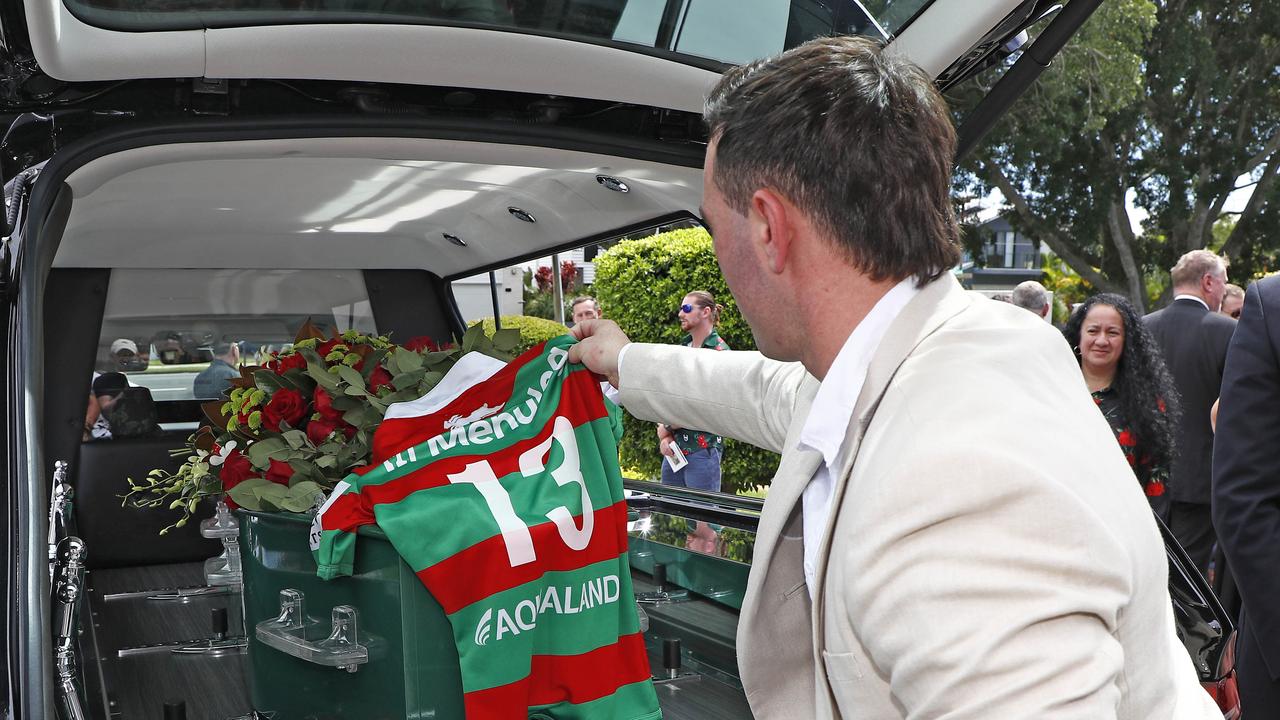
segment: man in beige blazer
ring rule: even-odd
[[[613,380],[634,416],[707,429],[783,453],[762,514],[737,639],[741,677],[756,718],[1138,719],[1221,719],[1175,635],[1164,551],[1151,512],[1061,335],[1023,311],[964,292],[948,271],[957,261],[957,231],[948,193],[956,138],[944,105],[927,76],[860,38],[816,40],[770,60],[731,70],[711,93],[706,114],[711,136],[705,163],[704,211],[724,274],[762,352],[700,353],[679,347],[633,344],[609,321],[579,324],[570,358]]]

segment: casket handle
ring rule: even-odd
[[[280,612],[276,617],[258,623],[255,627],[255,635],[264,645],[305,661],[354,673],[359,666],[369,661],[368,647],[375,639],[360,632],[359,611],[350,605],[340,605],[332,607],[330,631],[323,637],[319,621],[306,615],[305,598],[302,592],[292,588],[287,588],[280,591]]]

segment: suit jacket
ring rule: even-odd
[[[1077,364],[1061,335],[1023,310],[965,292],[947,275],[922,289],[900,314],[874,355],[847,434],[816,578],[816,598],[810,602],[802,569],[801,493],[822,460],[820,454],[795,448],[818,383],[797,363],[778,363],[751,352],[698,353],[667,346],[631,345],[623,364],[620,391],[629,411],[640,417],[705,428],[783,453],[762,513],[737,638],[740,675],[756,718],[941,718],[1220,719],[1175,635],[1163,546],[1148,505],[1105,421],[1089,396]]]
[[[1280,275],[1259,280],[1247,291],[1241,316],[1227,356],[1213,457],[1213,521],[1244,603],[1244,619],[1240,632],[1252,632],[1273,680],[1280,679],[1280,574],[1280,464],[1277,460],[1280,449]]]
[[[1209,504],[1213,437],[1209,411],[1219,395],[1226,355],[1236,321],[1211,311],[1195,300],[1179,299],[1163,309],[1148,315],[1142,320],[1157,340],[1181,398],[1182,414],[1178,429],[1177,452],[1171,464],[1169,494],[1173,501],[1201,504]]]

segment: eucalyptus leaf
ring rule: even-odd
[[[298,368],[291,368],[284,373],[283,377],[297,389],[301,391],[306,389],[307,384],[315,385],[313,381],[309,377],[306,371]]]
[[[315,495],[324,493],[322,486],[317,483],[309,481],[304,481],[290,487],[287,493],[280,503],[280,507],[286,511],[298,513],[305,512],[311,509],[315,501]]]
[[[496,331],[492,338],[493,348],[503,352],[512,352],[518,348],[522,338],[520,330],[508,328]]]
[[[392,385],[399,391],[411,388],[416,388],[426,374],[426,370],[421,367],[417,369],[397,375],[392,380]]]
[[[291,448],[295,450],[302,448],[307,444],[307,439],[306,435],[303,431],[294,429],[283,432],[282,436]]]
[[[325,454],[320,456],[315,459],[315,464],[320,468],[330,469],[336,467],[337,463],[337,457],[334,455]]]
[[[336,390],[338,386],[337,378],[328,372],[326,364],[312,348],[304,348],[298,352],[307,360],[307,375],[320,386],[331,392]]]
[[[334,408],[343,412],[359,408],[364,406],[363,402],[356,398],[343,395],[339,395],[332,398],[331,401]]]
[[[290,486],[307,480],[316,481],[323,481],[324,477],[322,473],[315,463],[308,459],[297,458],[289,460],[289,465],[295,470],[294,474],[290,480]]]
[[[362,387],[358,387],[354,385],[351,385],[344,389],[344,394],[351,396],[367,396],[368,392]]]
[[[463,335],[461,345],[463,353],[470,352],[477,349],[482,340],[487,340],[487,336],[484,333],[483,326],[480,322],[467,329]]]
[[[426,392],[435,387],[444,378],[444,373],[438,372],[429,372],[424,375],[421,383],[419,385],[419,389],[422,394],[426,394]]]
[[[414,400],[421,396],[419,392],[416,383],[415,385],[399,391],[389,394],[380,400],[387,405]]]
[[[365,391],[365,381],[359,371],[345,365],[338,365],[338,375],[351,386],[362,391]]]
[[[247,453],[252,464],[260,469],[266,469],[269,465],[269,461],[274,454],[286,449],[288,445],[282,438],[274,437],[256,441],[248,446]]]
[[[266,486],[256,486],[252,491],[258,498],[262,502],[264,510],[271,510],[280,508],[281,503],[288,493],[289,487],[275,483],[269,482]]]
[[[374,371],[382,365],[384,359],[387,355],[386,349],[377,349],[364,358],[361,374],[365,381],[368,381]],[[395,369],[391,368],[388,371]]]
[[[401,374],[411,372],[420,368],[423,366],[423,356],[413,351],[404,348],[400,348],[395,351],[393,358],[395,366]]]
[[[375,419],[376,413],[371,407],[365,406],[344,413],[343,420],[349,424],[358,428]]]
[[[282,389],[294,389],[283,382],[280,377],[270,370],[258,370],[253,373],[254,382],[257,387],[273,392]]]
[[[236,504],[249,510],[258,511],[264,510],[256,492],[256,488],[266,485],[275,484],[263,478],[249,478],[228,490],[227,494]]]

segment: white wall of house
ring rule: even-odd
[[[455,280],[452,284],[453,293],[465,322],[469,323],[475,320],[493,316],[492,300],[488,273]],[[522,285],[524,268],[520,266],[512,266],[496,271],[500,312],[504,315],[522,315],[523,299]]]

